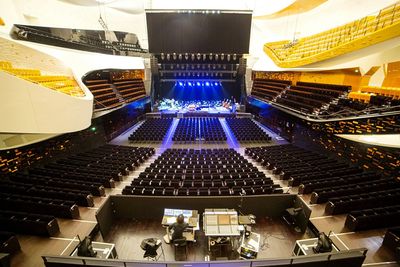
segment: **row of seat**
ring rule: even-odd
[[[400,187],[398,188],[390,188],[386,190],[358,194],[352,195],[348,195],[330,198],[325,208],[325,214],[332,215],[346,213],[357,210],[368,209],[387,206],[396,205],[400,197]]]
[[[63,218],[78,219],[80,215],[78,207],[74,201],[53,199],[49,198],[20,195],[14,194],[0,193],[0,210],[9,210],[23,212],[28,212],[38,214],[52,215],[53,216]]]
[[[240,142],[266,142],[271,141],[271,137],[263,130],[252,120],[249,118],[226,118],[226,122],[235,136],[236,139]]]
[[[385,218],[393,218],[395,212],[389,211],[386,208],[397,204],[400,194],[400,180],[390,177],[383,177],[375,172],[371,171],[364,171],[360,168],[356,166],[350,166],[346,163],[340,163],[335,159],[310,151],[290,145],[281,145],[279,146],[246,148],[245,153],[283,179],[288,179],[290,187],[299,185],[298,194],[307,194],[311,193],[310,204],[317,204],[328,202],[325,207],[325,214],[332,215],[346,213],[350,212],[347,218],[345,225],[353,231],[364,230],[397,225],[400,222],[380,223],[371,223],[371,217],[375,220],[385,220]],[[377,209],[382,216],[381,219],[374,215]],[[387,212],[380,212],[383,210]]]
[[[287,86],[291,85],[291,81],[282,80],[262,79],[254,79],[252,88],[252,92],[251,94],[268,100],[272,100],[285,90]]]
[[[104,187],[114,187],[114,181],[122,181],[122,176],[126,175],[137,167],[155,153],[155,148],[142,148],[111,145],[107,144],[84,152],[71,155],[65,158],[59,159],[54,162],[34,167],[22,172],[11,174],[4,178],[0,186],[0,212],[9,213],[24,212],[30,215],[19,225],[25,225],[28,229],[12,228],[11,226],[15,216],[7,216],[2,219],[8,227],[0,230],[5,230],[36,235],[53,235],[56,231],[57,221],[51,221],[47,229],[39,219],[44,215],[53,217],[76,219],[80,217],[78,206],[94,207],[93,195],[98,196],[105,195]],[[38,223],[28,226],[30,216],[38,217]],[[17,220],[16,224],[21,223]]]
[[[198,141],[202,140],[207,141],[225,141],[226,137],[225,133],[218,118],[207,118],[181,118],[178,124],[173,137],[172,140],[177,142],[192,141]]]
[[[272,185],[243,186],[225,187],[193,187],[187,188],[183,187],[179,188],[169,187],[158,187],[134,185],[127,186],[123,189],[122,194],[125,195],[143,195],[166,196],[229,196],[252,195],[275,194],[279,194],[283,193],[283,189],[279,187],[279,185],[272,184]]]
[[[143,80],[141,79],[131,79],[121,80],[110,82],[105,79],[95,79],[93,80],[84,80],[85,84],[94,96],[94,106],[95,110],[115,108],[123,105],[123,104],[132,102],[146,96]],[[121,97],[120,99],[117,93],[118,93]]]
[[[378,228],[398,226],[400,225],[400,205],[392,205],[394,206],[389,206],[371,209],[364,209],[350,212],[346,217],[345,226],[351,231],[358,231],[374,229]]]
[[[14,233],[4,231],[0,231],[0,253],[2,253],[13,254],[21,250],[20,244],[17,237]]]
[[[170,127],[171,127],[173,120],[172,118],[147,118],[139,127],[127,138],[131,141],[137,142],[144,141],[162,141]]]
[[[42,75],[40,70],[36,69],[30,69],[14,68],[11,62],[1,61],[0,64],[0,71],[4,71],[18,77],[40,85],[62,93],[77,97],[81,97],[86,96],[84,92],[79,86],[73,77],[64,75]]]
[[[293,41],[286,40],[267,43],[264,46],[264,50],[274,61],[279,67],[286,68],[291,68],[313,63],[324,60],[360,49],[376,43],[383,40],[376,37],[381,36],[392,38],[390,34],[392,27],[400,22],[400,9],[398,4],[394,4],[379,11],[379,14],[374,16],[370,15],[329,30]],[[384,34],[387,30],[388,34]]]
[[[9,211],[0,210],[0,230],[3,231],[16,232],[14,233],[33,235],[54,236],[59,233],[59,226],[57,221],[55,217],[51,216],[28,213]]]
[[[262,172],[259,171],[241,155],[232,149],[207,149],[203,150],[185,149],[168,149],[161,155],[135,179],[132,181],[131,185],[125,188],[122,194],[187,195],[237,195],[243,191],[238,189],[243,189],[246,194],[258,194],[283,193],[279,185],[274,185],[273,181]],[[202,188],[201,193],[197,189]],[[164,188],[169,190],[160,190]]]

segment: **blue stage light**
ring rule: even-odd
[[[207,87],[211,85],[209,84],[211,83],[207,82],[205,84]]]
[[[181,82],[179,82],[179,86],[183,86],[183,83]]]
[[[190,82],[187,83],[189,84],[187,85],[192,86],[192,83]]]
[[[201,85],[200,82],[197,82],[196,85],[199,86]]]
[[[216,82],[213,84],[216,86],[218,86],[218,83]]]

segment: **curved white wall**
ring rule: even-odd
[[[0,79],[1,83],[0,90],[0,114],[3,114],[0,118],[0,132],[5,133],[29,133],[52,134],[57,134],[78,131],[89,127],[91,123],[93,99],[89,97],[82,98],[78,97],[74,97],[64,94],[25,80],[4,72],[0,72]]]

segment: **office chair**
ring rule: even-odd
[[[184,255],[184,260],[187,260],[187,242],[186,238],[181,238],[183,239],[177,239],[173,241],[173,243],[175,250],[175,260],[180,260],[183,258],[182,256]]]

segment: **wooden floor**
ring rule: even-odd
[[[42,237],[18,235],[22,250],[12,257],[12,267],[40,267],[44,266],[40,255],[69,255],[77,245],[76,235],[87,236],[96,226],[95,212],[107,197],[95,197],[95,204],[93,208],[80,207],[80,216],[79,220],[58,219],[60,230],[58,237]],[[302,200],[312,209],[311,220],[318,230],[327,233],[332,230],[334,233],[332,238],[336,245],[342,249],[364,247],[368,249],[367,257],[365,261],[365,266],[377,266],[388,267],[399,266],[394,260],[394,255],[381,245],[386,229],[357,232],[350,232],[343,227],[345,215],[325,216],[324,212],[325,204],[309,205],[309,195],[301,195]],[[120,194],[123,188],[135,178],[167,148],[225,148],[232,147],[244,156],[244,147],[283,144],[287,142],[269,130],[265,129],[273,138],[272,142],[267,144],[254,143],[240,144],[228,131],[224,119],[220,121],[227,134],[228,139],[226,143],[206,144],[202,143],[186,144],[174,144],[171,140],[178,121],[176,120],[162,143],[140,143],[132,144],[128,142],[128,137],[132,131],[131,128],[109,143],[121,145],[155,147],[157,152],[138,169],[132,172],[121,182],[117,182],[115,188],[105,190],[108,195]],[[143,252],[140,248],[140,242],[145,238],[151,237],[162,238],[165,230],[161,226],[161,221],[137,221],[133,219],[118,221],[113,227],[111,232],[104,241],[116,244],[117,253],[121,259],[143,260]],[[279,220],[273,220],[266,218],[257,218],[257,224],[252,230],[261,234],[263,243],[258,258],[273,258],[290,256],[296,239],[307,238],[307,235],[300,235],[289,228]],[[188,260],[203,261],[208,254],[205,237],[200,232],[197,242],[189,247]],[[288,187],[287,182],[283,181],[264,168],[245,156],[249,160],[256,166],[284,188],[285,192],[297,193],[297,188]],[[166,260],[174,260],[174,252],[172,247],[164,243],[163,246],[165,253]],[[101,236],[97,236],[96,241],[103,241]]]

